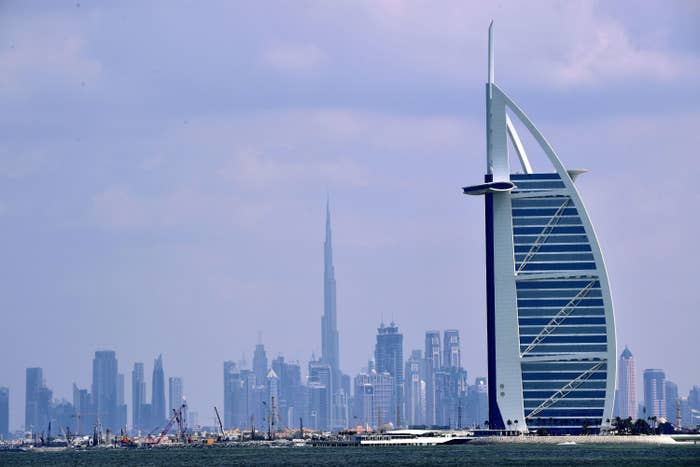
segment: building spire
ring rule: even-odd
[[[494,21],[492,20],[489,27],[488,38],[488,84],[494,84],[494,45],[493,41]]]
[[[332,242],[331,219],[329,196],[327,194],[326,207],[326,218],[324,250],[324,276],[323,281],[324,303],[322,321],[322,345],[321,360],[330,365],[334,372],[339,370],[338,341],[337,319],[336,312],[336,285],[332,251]]]

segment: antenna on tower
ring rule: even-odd
[[[489,27],[488,40],[488,83],[493,85],[494,79],[494,50],[493,37],[494,23],[492,19]]]

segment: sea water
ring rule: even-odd
[[[116,466],[255,465],[317,465],[321,466],[386,465],[544,465],[548,467],[555,465],[652,465],[662,463],[669,465],[700,465],[700,445],[684,444],[667,446],[637,445],[474,445],[419,447],[356,447],[336,448],[314,447],[206,447],[138,449],[101,449],[82,451],[42,452],[0,452],[0,466],[22,465],[71,466],[91,465]]]

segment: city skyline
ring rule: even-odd
[[[406,371],[396,379],[392,374],[403,351],[402,337],[395,322],[387,326],[379,325],[374,359],[353,376],[353,395],[345,400],[345,420],[338,423],[337,415],[333,415],[327,389],[331,376],[330,365],[317,361],[309,361],[309,374],[302,376],[300,364],[286,361],[280,356],[269,362],[265,359],[246,368],[229,361],[224,362],[223,384],[223,424],[226,429],[249,429],[252,423],[257,431],[263,432],[269,428],[268,421],[273,409],[275,429],[295,428],[302,417],[306,428],[337,431],[360,425],[374,427],[387,423],[397,424],[397,417],[403,416],[397,405],[397,380],[406,379],[404,406],[406,419],[399,422],[403,426],[484,427],[488,420],[487,377],[468,374],[466,369],[454,364],[461,359],[460,334],[453,329],[444,330],[444,348],[449,348],[436,363],[431,364],[431,337],[436,331],[426,330],[426,352],[415,348],[404,361]],[[35,397],[25,406],[25,414],[36,434],[46,433],[51,421],[55,430],[88,433],[97,426],[117,432],[126,427],[131,433],[145,433],[160,429],[166,422],[154,414],[150,404],[141,404],[146,421],[127,417],[130,408],[136,414],[137,399],[130,404],[126,403],[124,390],[125,380],[122,373],[112,377],[118,357],[114,351],[96,351],[93,377],[97,391],[92,393],[74,387],[72,403],[62,398],[52,397],[53,392],[43,375],[43,367],[27,368],[26,391]],[[614,417],[667,421],[684,427],[700,425],[700,385],[694,385],[685,396],[662,369],[645,369],[643,373],[643,393],[638,393],[634,387],[628,387],[630,399],[641,401],[631,414],[625,413],[622,405],[615,407]],[[169,376],[169,419],[174,407],[179,408],[186,400],[183,377]],[[435,397],[435,417],[429,416],[426,409],[428,375],[434,371]],[[0,387],[0,428],[8,421],[7,407],[9,388]],[[183,414],[190,430],[200,426],[197,411],[185,404]],[[97,409],[104,392],[118,394],[111,410]],[[136,362],[130,383],[143,386],[143,364]],[[634,364],[630,351],[626,346],[619,359],[632,364],[627,376],[634,375]],[[161,354],[154,362],[154,380],[162,374],[163,359]],[[257,382],[255,366],[268,369],[263,382]],[[208,425],[205,418],[203,425],[216,429],[216,422],[213,415]],[[15,436],[18,430],[10,426],[7,434]],[[264,344],[257,344],[256,348],[264,351]]]
[[[271,361],[282,352],[287,360],[304,362],[323,353],[319,336],[324,197],[327,188],[332,198],[340,356],[344,372],[353,376],[371,357],[377,323],[395,321],[404,336],[404,356],[424,347],[425,329],[460,330],[463,363],[472,375],[486,375],[482,206],[464,201],[458,188],[483,169],[485,25],[493,18],[499,26],[499,76],[570,165],[592,170],[578,181],[604,251],[617,315],[618,354],[628,343],[642,369],[661,367],[684,395],[700,370],[692,339],[700,324],[688,252],[698,226],[683,201],[696,199],[692,178],[699,165],[692,152],[699,115],[697,28],[700,12],[686,2],[547,3],[536,16],[526,5],[472,7],[449,1],[440,9],[417,3],[359,3],[352,9],[342,5],[279,5],[274,9],[214,2],[195,10],[156,3],[151,10],[124,4],[6,2],[0,6],[0,98],[4,135],[0,150],[0,214],[3,297],[0,355],[0,386],[10,388],[11,427],[23,425],[25,368],[42,367],[53,396],[71,398],[73,385],[92,391],[92,357],[96,350],[116,350],[125,383],[125,401],[131,402],[130,375],[134,362],[146,362],[149,392],[152,359],[162,352],[167,374],[181,376],[202,421],[210,417],[208,407],[221,402],[221,360],[250,359],[260,330]],[[337,29],[366,32],[366,41],[351,40]],[[187,35],[173,25],[192,24]]]

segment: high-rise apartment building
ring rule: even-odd
[[[184,386],[182,377],[171,377],[168,379],[169,395],[169,404],[168,417],[172,416],[174,410],[179,410],[184,401]]]
[[[658,369],[646,369],[643,374],[644,386],[644,406],[646,411],[645,415],[648,417],[654,416],[658,418],[662,417],[666,417],[666,405],[665,382],[665,371]]]
[[[404,401],[404,371],[403,348],[403,336],[399,331],[398,326],[392,321],[388,327],[381,323],[377,333],[375,349],[375,360],[376,370],[378,374],[386,372],[390,374],[393,378],[393,392],[392,409],[391,413],[386,414],[386,420],[392,422],[396,427],[404,425],[404,409],[403,405]]]
[[[9,436],[9,405],[10,391],[8,387],[0,387],[0,439],[7,439]]]
[[[618,416],[624,419],[629,417],[636,418],[637,414],[636,368],[633,355],[626,346],[624,350],[620,355],[618,367],[618,375],[617,406],[615,410]]]
[[[425,424],[426,384],[423,378],[425,361],[423,358],[421,350],[414,350],[406,363],[405,370],[405,421],[408,426]]]
[[[603,256],[593,227],[574,181],[584,171],[565,168],[552,147],[522,110],[494,81],[492,24],[489,33],[489,72],[486,86],[487,114],[487,172],[483,183],[463,188],[464,194],[485,196],[487,323],[487,344],[490,424],[493,428],[506,429],[508,420],[519,420],[515,427],[519,431],[546,429],[551,433],[578,434],[584,430],[597,432],[608,427],[612,416],[615,383],[616,347],[612,299]],[[512,118],[522,123],[551,164],[550,171],[534,172]],[[509,145],[514,148],[520,162],[522,174],[510,168]]]
[[[162,355],[159,355],[154,362],[152,382],[152,392],[150,410],[151,412],[150,417],[152,426],[158,426],[164,424],[166,419],[165,383]]]
[[[437,420],[436,415],[436,402],[435,379],[435,372],[441,368],[441,354],[440,335],[439,331],[427,331],[425,335],[425,357],[424,378],[426,382],[426,416],[425,423],[428,425],[435,425]]]
[[[443,353],[442,368],[461,368],[461,356],[459,330],[444,330],[443,347]]]

